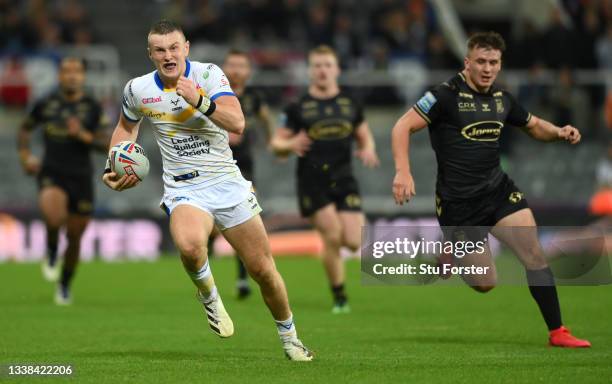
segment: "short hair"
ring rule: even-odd
[[[152,25],[149,31],[148,35],[154,34],[165,35],[177,31],[184,35],[183,29],[179,24],[172,21],[166,20],[164,19],[159,21]]]
[[[308,58],[312,55],[330,55],[334,56],[337,62],[339,63],[339,58],[336,52],[331,46],[323,44],[311,49],[308,53]]]
[[[498,50],[503,54],[506,49],[506,44],[503,38],[499,33],[492,31],[486,32],[478,32],[470,36],[467,42],[468,51],[471,51],[472,49],[479,48]]]
[[[249,62],[250,64],[251,59],[249,54],[245,51],[240,49],[235,48],[231,48],[226,54],[224,60],[225,62],[231,56],[242,56],[246,58]]]
[[[79,62],[83,68],[83,72],[87,70],[87,63],[84,58],[77,56],[63,56],[59,62],[59,67],[61,67],[62,66],[64,62],[73,61]]]

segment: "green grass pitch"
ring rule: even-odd
[[[286,279],[300,337],[316,354],[316,361],[305,364],[291,363],[284,358],[275,328],[258,294],[241,303],[235,299],[234,283],[235,263],[231,260],[213,260],[213,270],[226,306],[235,323],[236,333],[231,339],[221,340],[209,331],[201,308],[194,298],[194,289],[175,256],[153,263],[82,264],[74,285],[74,306],[60,309],[52,303],[54,286],[41,280],[39,264],[0,264],[0,363],[72,364],[76,375],[70,379],[48,378],[0,378],[9,382],[157,383],[161,382],[242,383],[403,383],[610,383],[612,379],[612,286],[594,287],[563,287],[559,289],[565,323],[579,336],[587,338],[594,344],[591,350],[554,349],[547,346],[547,333],[536,306],[525,287],[499,287],[484,296],[462,286],[388,287],[361,287],[358,261],[348,262],[348,290],[353,311],[348,315],[332,315],[330,298],[322,267],[318,261],[310,259],[277,259],[277,266]]]

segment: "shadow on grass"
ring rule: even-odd
[[[440,335],[398,335],[394,337],[378,337],[371,342],[386,343],[409,343],[416,344],[439,345],[455,345],[459,346],[474,345],[511,345],[536,348],[547,347],[546,339],[533,341],[525,340],[517,340],[505,338],[484,337],[473,335],[450,336]]]

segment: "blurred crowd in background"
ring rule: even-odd
[[[453,48],[447,25],[442,25],[437,0],[134,0],[123,3],[106,3],[95,0],[0,0],[0,115],[5,107],[25,113],[35,98],[31,89],[36,82],[26,76],[23,62],[29,58],[42,56],[59,58],[62,47],[116,47],[123,72],[117,82],[121,87],[128,78],[142,74],[141,68],[150,68],[145,58],[144,43],[148,25],[162,17],[181,23],[189,40],[194,44],[241,48],[250,53],[256,68],[255,83],[263,72],[284,74],[299,61],[303,63],[308,49],[319,44],[329,44],[337,50],[343,69],[361,74],[391,73],[400,66],[414,63],[427,73],[448,71],[449,76],[462,67],[462,58]],[[612,0],[541,0],[554,5],[539,15],[540,23],[524,15],[509,15],[492,18],[460,11],[470,0],[452,0],[466,34],[479,30],[496,30],[505,37],[508,47],[503,67],[520,75],[520,80],[512,90],[527,109],[561,124],[574,124],[582,130],[584,141],[603,146],[610,141],[612,130]],[[368,107],[392,107],[396,118],[431,82],[409,95],[403,89],[407,80],[389,81],[373,86],[359,86]],[[296,95],[303,83],[293,82],[282,87],[295,89],[292,94],[271,86],[268,93],[273,107],[282,107],[288,94]],[[116,117],[120,90],[103,99],[112,122]],[[509,153],[514,139],[509,133],[503,140],[504,152]],[[610,158],[602,153],[603,162],[610,162]]]

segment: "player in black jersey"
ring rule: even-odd
[[[18,135],[18,147],[21,164],[27,174],[37,175],[39,186],[39,203],[46,226],[47,234],[47,258],[43,262],[43,274],[47,280],[54,281],[60,280],[55,298],[57,305],[69,304],[71,300],[69,287],[78,262],[81,238],[90,219],[94,202],[90,153],[91,148],[107,151],[107,141],[103,130],[104,120],[102,108],[94,99],[84,93],[85,69],[84,63],[80,58],[66,57],[61,62],[59,68],[59,89],[38,101],[20,128]],[[44,155],[41,163],[30,151],[31,131],[39,127],[44,130]],[[65,225],[68,244],[65,253],[60,277],[59,264],[57,258],[59,229]]]
[[[251,76],[251,62],[247,53],[239,50],[230,50],[226,55],[223,66],[223,70],[229,80],[233,90],[239,100],[245,119],[245,130],[241,136],[230,132],[229,136],[230,148],[244,178],[254,183],[254,161],[252,148],[257,138],[257,131],[263,129],[266,143],[269,144],[273,125],[269,109],[262,95],[246,85]],[[236,257],[238,268],[238,279],[237,283],[238,295],[240,299],[248,297],[251,291],[248,282],[247,272],[239,257]]]
[[[519,105],[511,94],[495,85],[495,80],[500,70],[505,43],[500,35],[494,32],[474,34],[468,41],[468,53],[464,60],[465,68],[456,76],[425,94],[394,126],[392,134],[392,146],[396,169],[393,192],[396,203],[401,204],[410,200],[415,193],[414,181],[411,175],[408,152],[410,135],[428,126],[432,145],[438,162],[436,193],[436,211],[440,225],[444,227],[449,236],[449,227],[468,226],[481,226],[490,229],[491,233],[509,246],[525,266],[530,292],[538,305],[550,332],[549,341],[551,345],[565,347],[590,347],[590,342],[574,338],[562,324],[559,304],[553,275],[544,257],[537,237],[536,222],[522,193],[500,167],[498,139],[506,124],[519,127],[534,139],[547,142],[562,141],[577,144],[581,138],[578,129],[568,125],[561,128],[530,114]],[[487,292],[496,285],[496,271],[489,251],[482,254],[473,253],[458,260],[459,264],[486,266],[491,273],[477,277],[462,276],[468,284],[478,291]],[[474,236],[473,229],[465,229],[468,236]],[[458,233],[456,227],[450,234],[454,237]]]
[[[299,205],[302,216],[309,218],[319,233],[324,243],[323,260],[334,298],[333,313],[348,312],[347,297],[344,289],[345,275],[344,266],[340,256],[341,245],[356,251],[361,244],[361,228],[365,223],[358,186],[352,171],[352,144],[356,140],[358,148],[356,154],[367,167],[377,166],[379,162],[375,149],[375,144],[360,104],[346,92],[340,89],[337,82],[340,70],[335,52],[326,45],[311,50],[308,56],[310,83],[307,93],[286,108],[284,125],[276,130],[271,146],[278,155],[285,156],[292,152],[299,156],[297,170],[297,185]]]

